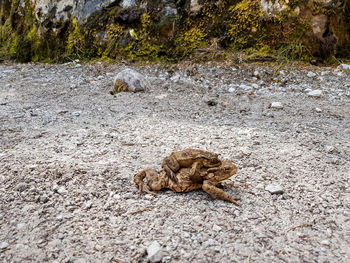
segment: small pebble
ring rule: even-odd
[[[103,247],[101,245],[97,244],[96,243],[95,248],[97,251],[103,250],[102,249]]]
[[[161,100],[167,97],[169,95],[165,94],[161,94],[154,97],[157,99],[160,99]]]
[[[162,250],[160,245],[157,241],[153,241],[147,248],[147,252],[148,258],[151,262],[160,262],[164,256],[165,256],[163,251]]]
[[[310,77],[315,77],[317,74],[313,72],[309,71],[311,72],[308,72],[307,76]]]
[[[350,128],[348,128],[343,131],[346,133],[350,133]]]
[[[221,227],[217,225],[213,225],[212,229],[215,231],[219,232],[219,230],[220,232],[222,228]]]
[[[321,90],[314,90],[307,93],[307,95],[311,97],[321,97],[323,93],[323,91]]]
[[[315,110],[317,113],[321,113],[322,111],[323,110],[319,108],[315,108]]]
[[[17,225],[17,230],[22,230],[25,226],[25,224],[24,223],[20,223],[18,224]]]
[[[65,188],[65,187],[62,186],[58,188],[57,191],[59,194],[64,195],[68,194],[68,192]]]
[[[281,102],[272,102],[270,106],[270,108],[275,109],[283,109],[283,106]]]
[[[258,79],[262,78],[261,77],[261,75],[259,71],[254,71],[253,76],[257,78]]]
[[[228,92],[231,93],[235,92],[235,88],[232,87],[228,89]]]
[[[281,186],[273,184],[271,184],[267,186],[266,185],[265,190],[271,193],[272,194],[283,194],[284,192],[283,188]]]
[[[324,246],[329,246],[330,245],[330,241],[328,240],[323,240],[319,243]]]
[[[252,85],[252,86],[254,89],[258,89],[259,87],[259,85],[255,83],[253,84]]]
[[[63,217],[62,215],[57,215],[56,218],[58,221],[62,221]]]
[[[28,188],[30,188],[28,187],[30,186],[25,183],[19,183],[15,188],[16,191],[22,192],[26,190]]]
[[[119,194],[114,194],[113,197],[115,199],[120,199],[121,197],[121,195]]]
[[[9,245],[7,242],[2,242],[0,245],[0,249],[2,250],[6,249]]]
[[[327,153],[331,153],[335,151],[336,150],[335,147],[331,146],[325,146],[325,150]]]
[[[47,202],[49,199],[47,194],[44,194],[40,196],[39,201],[43,203]]]
[[[90,209],[92,207],[92,203],[91,200],[87,200],[89,201],[85,202],[85,207],[86,209]]]
[[[204,242],[203,243],[204,248],[205,247],[209,247],[210,246],[215,245],[215,240],[211,239],[209,239]]]

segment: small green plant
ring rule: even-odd
[[[79,26],[77,21],[75,17],[72,21],[72,29],[68,36],[67,43],[66,51],[66,55],[72,59],[77,58],[81,58],[84,52],[84,44],[85,40],[84,33],[79,27]]]
[[[121,38],[124,34],[124,28],[118,24],[110,24],[108,25],[107,26],[107,33],[108,41],[107,46],[103,52],[102,53],[102,59],[106,60],[109,57],[115,58],[119,55],[121,55],[121,48],[119,42]]]
[[[28,32],[27,37],[31,44],[31,60],[37,62],[35,61],[39,61],[40,57],[40,53],[42,48],[41,41],[40,36],[39,38],[37,27],[35,26],[33,26],[31,30]]]

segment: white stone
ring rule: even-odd
[[[24,223],[20,223],[18,224],[17,225],[17,230],[22,230],[25,226],[25,224]]]
[[[336,150],[335,147],[328,145],[329,146],[325,146],[325,148],[324,148],[327,153],[331,153],[335,151]]]
[[[0,245],[0,249],[2,250],[5,249],[10,245],[8,243],[4,241],[4,243],[3,241]]]
[[[266,185],[265,190],[271,193],[272,194],[282,194],[284,191],[282,187],[278,185],[274,184],[271,184],[267,186]]]
[[[68,194],[68,192],[65,188],[65,187],[62,186],[58,188],[57,191],[59,194],[64,195]]]
[[[346,64],[341,64],[342,69],[346,70],[350,70],[350,65]]]
[[[121,195],[119,194],[114,194],[113,197],[115,199],[120,199],[121,197]]]
[[[313,72],[309,71],[307,75],[308,77],[312,77],[311,78],[316,76],[317,74]]]
[[[228,92],[232,93],[235,92],[235,88],[232,87],[228,89]]]
[[[311,97],[321,97],[323,93],[323,91],[321,90],[313,90],[307,93],[307,95]]]
[[[92,203],[91,200],[87,200],[89,201],[85,202],[85,207],[86,209],[90,209],[92,207]]]
[[[323,240],[319,243],[324,246],[329,246],[330,245],[330,241],[328,240]]]
[[[203,241],[203,246],[206,247],[211,246],[216,244],[215,240],[211,239],[206,240],[204,243]]]
[[[319,108],[315,108],[315,111],[319,113],[323,112],[321,111],[323,110]]]
[[[180,81],[181,77],[179,73],[177,73],[173,75],[170,79],[171,80],[176,83]]]
[[[257,78],[260,78],[261,76],[260,72],[256,70],[255,72],[254,70],[253,76]]]
[[[252,86],[254,89],[258,89],[259,87],[259,85],[255,83],[253,84],[252,85]]]
[[[113,85],[118,79],[126,83],[127,83],[129,90],[135,92],[139,92],[148,90],[150,85],[148,81],[143,75],[132,69],[126,69],[118,73],[114,80],[114,81]]]
[[[153,241],[147,248],[147,252],[148,258],[151,262],[160,262],[165,255],[165,254],[160,245],[157,241]]]
[[[240,88],[242,89],[246,89],[248,86],[244,84],[240,84],[239,87]]]
[[[57,192],[58,188],[58,185],[56,184],[55,183],[52,187],[52,191]]]
[[[169,95],[165,94],[161,94],[154,97],[157,99],[160,99],[161,100],[167,97]]]
[[[271,104],[271,108],[276,109],[283,109],[283,106],[281,102],[272,102]]]
[[[214,224],[212,228],[213,230],[218,232],[219,231],[222,229],[220,226]]]

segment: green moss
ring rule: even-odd
[[[194,53],[194,52],[197,48],[202,47],[207,45],[206,39],[207,35],[203,30],[197,27],[194,27],[185,32],[185,33],[178,36],[175,41],[175,48],[176,54],[181,57],[186,57]]]
[[[132,31],[128,31],[133,39],[124,49],[124,53],[125,51],[128,59],[133,60],[149,60],[154,61],[159,60],[159,53],[162,48],[161,44],[157,43],[157,39],[151,19],[149,13],[144,13],[141,17],[141,29],[136,31],[130,30]]]
[[[253,46],[257,44],[257,41],[261,32],[263,14],[259,0],[244,0],[235,5],[230,8],[233,14],[233,20],[231,25],[229,31],[233,46],[237,49],[239,49]]]
[[[67,41],[66,56],[72,59],[79,58],[81,58],[82,53],[83,55],[83,50],[85,38],[83,33],[79,27],[77,20],[74,18],[72,21],[71,30],[69,33]]]
[[[221,48],[231,48],[236,51],[246,50],[247,56],[258,57],[280,56],[289,59],[310,60],[315,53],[313,49],[322,48],[312,32],[310,25],[304,21],[310,21],[310,16],[321,13],[331,16],[329,29],[337,36],[339,54],[348,55],[348,22],[338,23],[337,15],[327,7],[304,0],[290,0],[289,5],[290,9],[277,18],[267,17],[263,14],[259,0],[201,1],[202,9],[196,14],[187,15],[183,13],[178,17],[163,17],[156,9],[148,8],[149,13],[145,13],[131,25],[116,22],[116,16],[120,9],[120,6],[110,6],[100,13],[96,13],[86,24],[79,24],[76,19],[62,23],[55,31],[48,29],[43,30],[39,21],[35,18],[31,4],[32,0],[12,0],[6,9],[0,9],[0,60],[9,59],[24,61],[60,61],[77,59],[128,59],[134,61],[157,61],[162,59],[176,61],[181,59],[198,57],[198,54],[205,54],[204,59],[213,59],[218,54],[224,54]],[[336,11],[344,17],[348,11]],[[290,12],[300,6],[300,12]],[[345,32],[343,37],[340,32]]]

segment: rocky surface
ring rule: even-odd
[[[350,187],[349,182],[350,160],[350,88],[349,73],[341,69],[327,68],[304,68],[219,64],[164,66],[133,66],[122,64],[105,64],[79,65],[74,63],[65,65],[29,64],[0,64],[0,262],[146,262],[150,260],[168,262],[348,262],[350,258]],[[240,168],[237,174],[223,185],[226,192],[241,197],[240,207],[211,197],[200,191],[181,194],[170,191],[159,192],[158,198],[148,195],[139,196],[131,177],[144,167],[160,167],[163,158],[172,152],[189,147],[198,148],[220,153],[222,158],[234,161]],[[112,96],[108,93],[118,72],[130,67],[145,76],[151,85],[145,93],[122,93]],[[264,189],[271,184],[283,187],[283,194],[272,194]],[[307,94],[314,90],[322,90],[322,95],[315,97]],[[279,102],[284,108],[276,109],[268,107],[274,102]]]
[[[202,61],[212,58],[220,59],[223,54],[215,53],[213,49],[230,51],[251,48],[257,52],[266,55],[266,60],[276,59],[269,55],[291,59],[300,59],[319,63],[325,59],[327,63],[336,62],[333,56],[349,59],[350,27],[349,19],[350,5],[348,1],[338,0],[283,1],[261,0],[221,1],[185,0],[178,1],[170,0],[159,1],[113,0],[41,0],[15,1],[3,0],[0,5],[0,60],[12,60],[25,62],[34,61],[52,61],[56,62],[71,61],[75,59],[110,58],[121,58],[133,61],[168,59],[177,61],[192,55]],[[194,54],[195,49],[198,53]]]

